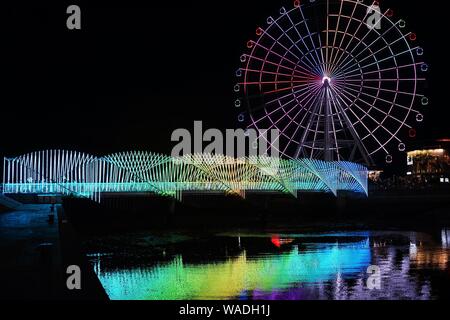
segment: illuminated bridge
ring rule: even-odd
[[[368,173],[367,168],[358,164],[347,162],[329,162],[307,159],[288,160],[266,157],[249,157],[237,159],[225,156],[206,154],[200,154],[181,157],[174,157],[148,152],[126,152],[100,157],[74,151],[58,150],[46,150],[27,154],[17,157],[4,159],[3,174],[3,194],[57,194],[86,197],[100,202],[101,193],[153,193],[161,196],[172,197],[181,201],[183,192],[197,192],[201,193],[218,192],[237,195],[245,199],[246,192],[276,192],[285,193],[297,197],[298,192],[328,192],[337,195],[338,191],[350,191],[367,195]]]

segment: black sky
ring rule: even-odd
[[[267,16],[276,14],[282,5],[291,6],[291,0],[163,1],[144,1],[101,2],[72,0],[74,1],[14,3],[2,6],[1,28],[2,42],[1,74],[2,80],[0,121],[1,125],[0,156],[12,156],[31,151],[49,148],[75,149],[99,155],[112,152],[140,149],[167,153],[171,150],[170,134],[177,127],[191,128],[194,120],[203,120],[209,127],[230,128],[237,126],[233,103],[234,72],[239,66],[239,56],[244,53],[246,41],[254,37],[256,27],[264,22]],[[446,24],[448,9],[441,7],[442,1],[386,1],[381,5],[393,7],[396,15],[405,18],[409,29],[417,33],[420,45],[424,47],[431,68],[428,81],[431,104],[424,126],[418,129],[418,139],[450,136],[448,86],[450,71]],[[82,31],[69,31],[66,27],[66,9],[69,4],[78,4],[82,11]]]

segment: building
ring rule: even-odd
[[[422,182],[431,183],[443,183],[450,184],[450,152],[449,154],[450,139],[437,140],[432,146],[410,151],[407,154],[407,175],[416,178]]]

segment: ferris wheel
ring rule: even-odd
[[[416,43],[417,37],[415,33],[408,31],[405,20],[395,17],[393,10],[384,7],[378,1],[371,3],[355,0],[296,0],[291,8],[280,8],[278,16],[268,17],[265,23],[256,29],[256,37],[247,43],[247,51],[239,58],[242,64],[236,73],[238,80],[234,88],[237,95],[234,105],[238,112],[238,121],[246,127],[261,130],[279,129],[280,135],[276,147],[281,155],[288,158],[314,158],[329,161],[348,161],[363,162],[371,166],[380,155],[390,164],[393,160],[393,153],[406,151],[406,139],[416,137],[415,126],[424,120],[423,111],[430,101],[423,94],[428,66],[422,59],[424,52]]]

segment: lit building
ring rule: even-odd
[[[450,183],[450,161],[449,148],[444,145],[450,141],[446,140],[438,140],[439,145],[418,150],[414,150],[407,153],[407,175],[417,178],[425,182]]]

